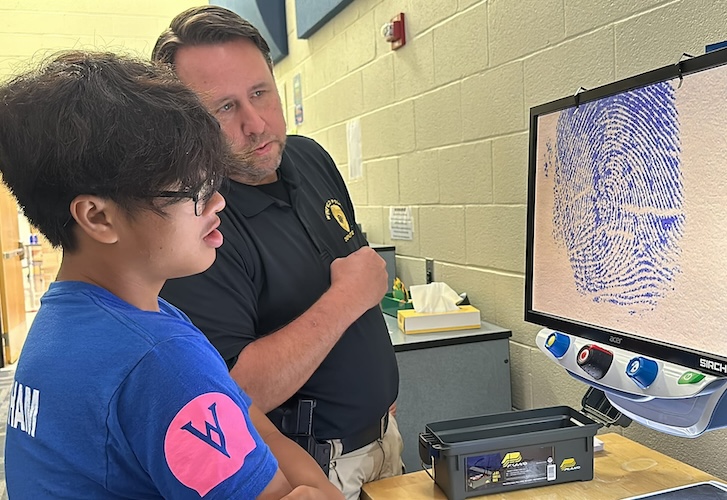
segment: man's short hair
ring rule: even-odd
[[[14,194],[28,219],[55,245],[71,251],[76,247],[69,204],[80,194],[92,194],[114,201],[132,217],[138,210],[150,209],[164,216],[164,207],[182,200],[154,198],[160,191],[171,189],[194,191],[211,182],[217,188],[234,160],[217,121],[206,111],[194,93],[178,80],[168,66],[107,53],[69,51],[49,58],[36,69],[14,78],[0,87],[0,169],[4,181]]]
[[[189,9],[177,15],[172,21],[169,27],[159,36],[152,53],[152,59],[158,61],[173,65],[177,51],[182,47],[189,46],[212,45],[240,39],[248,39],[259,49],[271,69],[273,65],[268,44],[257,29],[249,22],[232,11],[222,7],[211,5],[207,5]]]

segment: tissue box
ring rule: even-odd
[[[381,306],[383,313],[393,317],[397,317],[397,311],[404,309],[413,309],[413,306],[411,302],[405,301],[400,300],[393,297],[391,292],[389,292],[384,295],[381,302]]]
[[[471,305],[459,306],[458,311],[453,311],[438,313],[419,313],[414,310],[399,310],[397,314],[398,325],[400,330],[406,334],[427,333],[445,331],[472,329],[478,329],[481,325],[480,311]]]

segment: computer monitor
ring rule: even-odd
[[[727,375],[727,129],[727,48],[531,108],[527,225],[525,321],[608,346],[722,377]]]

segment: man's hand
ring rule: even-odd
[[[248,344],[240,355],[230,374],[262,410],[267,413],[289,399],[308,380],[351,324],[368,311],[379,304],[388,286],[388,278],[384,261],[371,247],[363,247],[346,257],[337,259],[331,263],[331,286],[310,308],[289,324]]]
[[[371,247],[363,247],[348,256],[334,260],[331,266],[331,288],[336,290],[351,298],[351,302],[363,307],[361,313],[362,313],[380,303],[388,287],[388,278],[385,261]]]

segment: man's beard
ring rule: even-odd
[[[241,151],[234,151],[234,155],[237,160],[234,169],[228,173],[228,177],[242,183],[252,185],[257,185],[269,177],[278,169],[282,159],[282,153],[286,142],[284,136],[283,141],[276,137],[271,140],[265,138],[256,140],[248,147]],[[276,144],[280,147],[277,157],[257,157],[253,152],[260,144],[268,141],[273,148]]]

